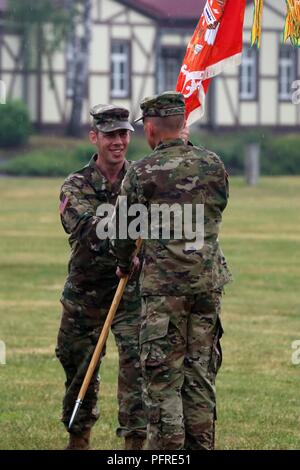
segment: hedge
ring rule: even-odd
[[[22,102],[16,101],[10,101],[5,104],[0,106],[0,146],[5,148],[14,147],[18,147],[25,144],[27,142],[31,132],[31,127],[29,115],[28,111],[26,107]]]
[[[244,174],[244,152],[245,144],[251,141],[258,141],[261,146],[261,167],[263,175],[300,175],[300,137],[295,134],[278,136],[262,130],[249,133],[227,134],[217,133],[213,134],[201,132],[192,134],[191,139],[195,145],[200,144],[212,150],[221,156],[229,173],[233,175]],[[0,172],[11,175],[34,176],[65,176],[87,164],[95,150],[91,144],[81,145],[74,149],[60,148],[47,149],[42,151],[34,151],[12,158],[0,166]],[[128,159],[137,160],[148,154],[150,150],[143,136],[134,135],[128,153]]]

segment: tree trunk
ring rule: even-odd
[[[72,99],[74,92],[74,83],[75,73],[76,59],[78,51],[78,47],[76,41],[76,20],[74,12],[75,12],[75,0],[67,0],[66,5],[67,10],[70,11],[70,15],[71,21],[70,20],[68,35],[66,39],[67,46],[66,47],[66,63],[67,67],[66,80],[66,95],[67,99]]]
[[[83,34],[80,38],[76,26],[75,19],[72,25],[69,37],[67,54],[68,56],[68,87],[67,87],[69,95],[72,99],[72,106],[69,124],[67,130],[67,134],[76,137],[80,137],[82,128],[81,127],[81,120],[84,100],[86,97],[88,87],[89,69],[90,48],[92,24],[92,0],[84,0],[83,4],[82,17]],[[69,0],[70,6],[74,8],[74,2],[77,0]]]

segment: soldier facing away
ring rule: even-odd
[[[158,239],[151,239],[151,235],[144,241],[145,255],[141,279],[142,305],[142,321],[140,337],[141,359],[144,382],[144,400],[146,405],[148,422],[146,448],[151,450],[204,449],[213,449],[216,417],[216,402],[215,379],[221,363],[221,352],[220,341],[223,331],[220,318],[220,306],[223,287],[231,277],[218,242],[218,235],[223,211],[227,205],[228,193],[227,175],[223,164],[218,156],[204,148],[198,148],[184,142],[180,137],[184,119],[185,107],[183,94],[174,92],[166,92],[161,95],[146,99],[141,104],[145,135],[153,151],[149,156],[131,166],[122,184],[121,195],[127,197],[128,208],[135,203],[146,205],[150,219],[150,209],[155,204],[179,205],[184,210],[184,205],[204,205],[204,243],[201,249],[187,239],[165,238],[160,235]],[[129,238],[125,240],[117,239],[115,244],[119,276],[127,272],[134,248],[134,241]],[[116,220],[121,215],[117,203]],[[128,216],[128,225],[132,220]]]
[[[128,120],[129,110],[111,105],[105,106],[98,105],[92,109],[93,127],[89,134],[90,141],[96,146],[97,152],[84,168],[70,175],[65,181],[61,189],[60,200],[61,221],[65,231],[70,235],[69,242],[72,250],[69,264],[68,275],[61,298],[63,309],[57,344],[56,353],[64,369],[66,376],[62,421],[67,429],[73,408],[116,289],[118,282],[116,274],[116,260],[111,253],[108,240],[100,240],[95,232],[100,219],[96,214],[98,206],[104,203],[115,204],[123,178],[130,164],[125,159],[133,128]],[[129,282],[112,326],[119,353],[119,373],[118,386],[119,420],[118,436],[125,436],[125,449],[141,449],[146,433],[146,422],[142,404],[138,338],[140,323],[140,295],[136,276]],[[85,398],[71,429],[68,449],[89,449],[90,431],[99,416],[97,401],[99,389],[99,363],[94,373]]]

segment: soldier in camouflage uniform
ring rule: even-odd
[[[59,331],[56,353],[65,371],[66,377],[66,391],[63,403],[62,420],[67,429],[71,414],[93,352],[105,320],[118,283],[116,275],[116,260],[110,251],[108,240],[101,240],[97,237],[96,230],[100,218],[96,214],[97,208],[104,203],[115,204],[121,185],[122,180],[129,166],[125,156],[133,129],[128,120],[129,113],[126,109],[110,105],[100,106],[92,108],[93,128],[89,135],[91,142],[96,146],[98,153],[94,155],[88,165],[68,177],[61,188],[60,201],[61,220],[65,231],[70,235],[69,241],[72,251],[67,278],[61,298],[63,309],[61,324]],[[142,447],[146,432],[146,420],[142,405],[138,338],[140,326],[140,312],[141,302],[137,275],[128,284],[112,326],[119,353],[119,374],[118,385],[119,421],[118,436],[125,436],[125,449],[138,449]],[[70,433],[69,449],[85,449],[89,447],[90,430],[100,415],[96,406],[99,388],[99,364],[96,369]]]
[[[183,95],[175,92],[167,92],[161,95],[146,99],[141,104],[146,137],[153,151],[149,156],[131,166],[122,184],[121,195],[127,196],[128,207],[136,203],[147,205],[150,225],[151,208],[152,204],[179,204],[183,211],[184,204],[204,204],[204,243],[201,249],[185,239],[168,238],[148,239],[144,240],[145,256],[141,279],[142,294],[141,359],[144,382],[144,400],[147,407],[148,422],[146,448],[151,450],[204,449],[213,449],[216,414],[215,378],[221,363],[221,352],[220,341],[223,331],[220,318],[220,304],[223,287],[230,279],[230,274],[218,242],[218,235],[223,211],[226,207],[228,195],[228,184],[226,171],[219,157],[210,151],[184,143],[180,138],[180,131],[183,125],[185,108]],[[134,247],[134,240],[116,239],[115,245],[118,262],[118,272],[125,273],[128,268]],[[128,216],[128,225],[132,219]],[[117,221],[119,213],[117,204]]]

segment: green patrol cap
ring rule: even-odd
[[[119,106],[111,105],[96,105],[90,110],[90,114],[93,118],[93,125],[99,130],[104,133],[114,132],[114,131],[122,129],[133,131],[135,131],[129,121],[129,111],[125,108]]]
[[[140,105],[143,115],[133,122],[137,122],[142,119],[146,117],[166,117],[174,115],[181,115],[185,114],[185,99],[183,94],[175,91],[166,91],[164,93],[150,97],[145,98]]]

